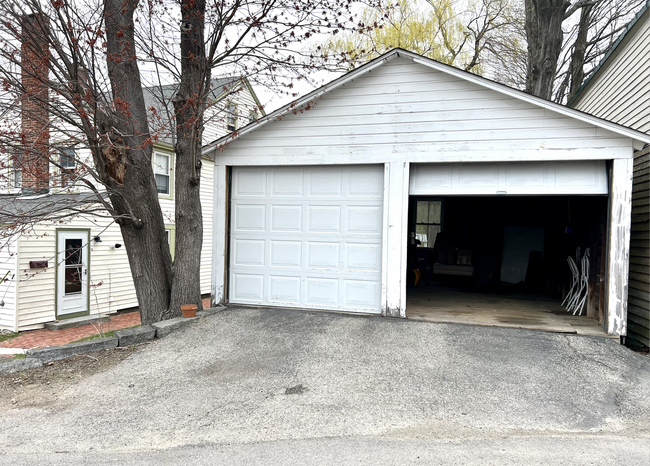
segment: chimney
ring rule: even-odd
[[[48,78],[50,55],[48,46],[49,18],[39,14],[23,16],[21,23],[21,76],[23,91],[21,98],[21,126],[22,152],[19,156],[19,163],[22,169],[22,187],[24,192],[36,193],[45,192],[49,189],[49,143]]]

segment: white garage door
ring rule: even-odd
[[[383,166],[338,166],[334,167],[309,167],[233,168],[232,177],[229,299],[231,303],[343,310],[373,313],[380,313],[381,281]]]

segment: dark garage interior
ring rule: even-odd
[[[603,255],[607,220],[607,196],[550,196],[473,196],[411,197],[409,208],[409,231],[407,291],[407,317],[425,320],[533,328],[571,333],[594,332],[602,334],[605,259]],[[567,260],[568,255],[574,258],[581,274],[581,259],[589,248],[588,286],[589,294],[580,308],[582,316],[575,316],[560,305],[571,289],[573,275]],[[578,246],[581,253],[575,258]]]

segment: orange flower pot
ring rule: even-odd
[[[186,318],[191,318],[196,316],[197,309],[197,305],[195,304],[188,304],[184,305],[181,305],[181,309],[183,317]]]

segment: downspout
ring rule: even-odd
[[[17,333],[19,328],[19,286],[18,288],[19,280],[18,269],[20,256],[19,253],[20,247],[19,249],[20,241],[21,237],[19,236],[16,242],[16,253],[14,273],[15,280],[13,280],[14,288],[14,332]]]

